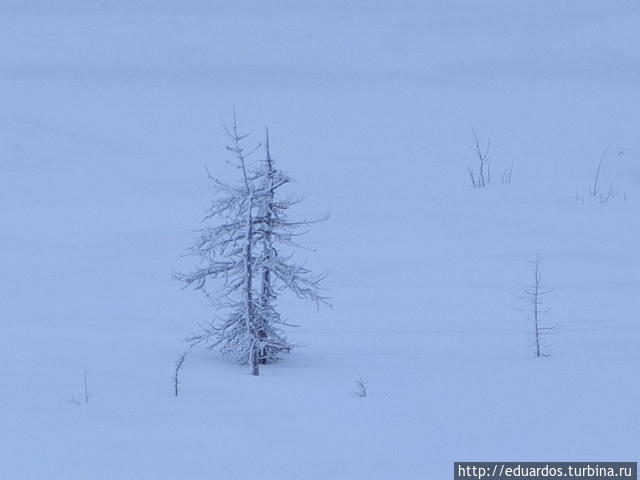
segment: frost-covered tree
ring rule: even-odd
[[[282,253],[284,249],[293,250],[300,247],[294,242],[294,238],[305,233],[311,224],[325,219],[313,221],[302,220],[294,222],[288,218],[288,210],[300,200],[290,196],[279,195],[281,187],[293,182],[289,176],[277,168],[271,155],[268,129],[265,131],[265,157],[256,180],[262,183],[262,192],[259,215],[256,220],[261,249],[261,285],[260,306],[263,313],[264,331],[262,335],[266,338],[279,336],[276,332],[268,330],[275,325],[291,325],[283,321],[277,308],[277,298],[284,291],[290,291],[300,298],[314,301],[318,305],[327,302],[327,298],[321,294],[320,284],[325,275],[315,275],[302,264],[294,262],[291,255]],[[261,352],[260,359],[263,364],[275,359],[280,351],[292,349],[292,344],[277,350],[267,343]]]
[[[213,321],[203,327],[203,332],[190,338],[192,346],[204,342],[211,348],[219,348],[223,354],[242,364],[249,364],[253,375],[259,375],[259,365],[273,361],[282,352],[288,352],[294,347],[282,334],[281,327],[289,324],[282,318],[277,307],[277,300],[280,293],[288,289],[300,298],[314,300],[318,305],[328,300],[320,292],[320,283],[325,275],[314,275],[309,269],[293,260],[292,252],[282,253],[284,248],[297,247],[293,238],[304,233],[313,221],[289,221],[286,211],[299,200],[279,195],[279,189],[292,181],[289,176],[276,169],[271,156],[267,131],[265,157],[255,165],[248,161],[261,145],[246,150],[244,143],[248,135],[239,133],[235,113],[232,128],[224,127],[231,144],[227,148],[234,156],[234,164],[240,172],[240,179],[234,186],[224,183],[209,174],[217,194],[205,218],[207,226],[201,230],[199,240],[191,249],[191,253],[201,258],[201,265],[193,273],[178,276],[187,285],[203,291],[212,300],[218,312]]]

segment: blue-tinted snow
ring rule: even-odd
[[[505,1],[353,2],[58,1],[4,0],[0,6],[0,379],[0,479],[172,479],[176,478],[439,479],[450,477],[453,460],[634,460],[639,451],[640,284],[639,221],[640,175],[640,7],[635,1]],[[321,310],[286,299],[281,308],[300,328],[290,333],[303,347],[254,378],[210,352],[192,352],[183,371],[182,398],[171,397],[172,363],[183,348],[179,340],[212,315],[204,300],[170,279],[171,270],[188,268],[191,260],[180,257],[192,240],[210,194],[203,166],[224,178],[230,175],[219,122],[235,105],[244,128],[258,132],[269,123],[275,159],[300,182],[294,187],[308,198],[297,213],[310,217],[331,209],[332,218],[305,237],[311,266],[329,269],[334,308]],[[517,297],[532,275],[528,262],[540,249],[543,280],[551,289],[549,321],[560,321],[561,333],[548,339],[549,359],[533,358],[525,311]],[[495,177],[514,163],[512,184],[473,191],[465,168],[474,164],[472,126],[481,140],[491,137]],[[601,176],[603,188],[613,184],[622,194],[604,206],[585,198],[602,150],[609,145]],[[87,370],[92,403],[74,406],[67,399],[81,396],[83,370]],[[351,397],[358,374],[369,384],[370,398]]]

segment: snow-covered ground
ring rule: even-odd
[[[450,479],[453,460],[637,461],[640,444],[640,249],[640,5],[634,0],[587,1],[435,0],[420,2],[277,2],[1,0],[0,19],[0,478],[9,480],[274,479]],[[185,336],[213,314],[203,299],[171,279],[171,271],[189,268],[193,260],[180,257],[191,243],[210,195],[204,165],[223,177],[230,173],[219,118],[229,118],[234,104],[244,127],[259,132],[269,123],[275,160],[298,180],[297,191],[309,195],[297,212],[305,217],[331,210],[332,218],[306,236],[312,266],[331,270],[327,283],[335,308],[319,310],[289,299],[282,306],[287,317],[302,326],[288,335],[305,346],[255,376],[205,350],[192,351],[183,370],[181,397],[172,397],[171,372]],[[561,323],[561,331],[548,339],[549,358],[534,358],[526,313],[518,297],[531,278],[531,260],[541,250],[543,282],[555,291],[548,297],[549,321]],[[472,126],[481,140],[491,137],[495,178],[514,164],[512,184],[472,189],[466,169],[474,162]],[[605,205],[589,200],[588,189],[605,146],[610,145],[600,173],[604,190],[612,183],[621,193]],[[81,397],[84,369],[92,397],[88,405],[68,402]],[[371,395],[362,399],[353,396],[358,375],[366,381]]]

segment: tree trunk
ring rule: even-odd
[[[248,214],[244,267],[246,279],[245,288],[246,327],[249,334],[253,337],[253,341],[249,355],[249,360],[251,365],[252,375],[259,376],[258,354],[256,321],[253,303],[253,269],[252,258],[253,228],[253,217],[252,213],[253,203],[251,199]]]
[[[264,312],[269,312],[272,295],[271,290],[271,279],[269,262],[272,257],[272,208],[274,195],[273,186],[273,163],[270,155],[269,132],[268,127],[265,130],[265,135],[266,141],[265,145],[268,186],[269,195],[268,195],[264,221],[264,255],[266,264],[262,270],[261,303]],[[260,351],[259,359],[260,363],[267,364],[268,354],[267,349],[263,347]],[[261,324],[258,333],[258,337],[262,340],[266,340],[268,336],[266,330],[266,325]],[[262,321],[264,324],[265,320],[263,317]]]
[[[252,373],[250,373],[254,376],[259,376],[259,363],[258,361],[259,351],[258,347],[254,345],[252,348],[251,355],[250,353],[251,361],[250,359]]]

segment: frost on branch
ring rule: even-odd
[[[288,217],[288,209],[298,203],[298,199],[279,195],[279,189],[292,182],[291,178],[276,168],[271,155],[267,130],[263,160],[253,163],[249,163],[261,145],[247,149],[244,145],[248,135],[239,133],[235,113],[233,126],[224,128],[231,144],[226,148],[234,157],[233,165],[240,171],[238,184],[229,185],[215,178],[209,173],[216,195],[206,214],[198,240],[189,252],[200,259],[200,266],[191,273],[177,275],[188,287],[203,291],[212,302],[217,311],[216,317],[198,334],[188,339],[192,345],[204,343],[210,348],[216,348],[236,362],[250,365],[253,375],[259,375],[259,365],[274,361],[281,352],[288,352],[294,347],[283,334],[282,326],[292,326],[282,319],[277,307],[277,299],[282,292],[289,290],[299,298],[311,300],[318,304],[327,303],[327,298],[321,294],[321,283],[325,274],[315,275],[303,264],[295,263],[292,252],[298,247],[295,238],[305,233],[314,221],[291,221]]]

